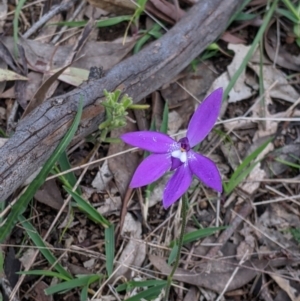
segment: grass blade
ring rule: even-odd
[[[275,162],[276,161],[280,163],[284,164],[290,167],[300,169],[300,165],[299,164],[284,160],[285,159],[275,158]]]
[[[67,155],[65,150],[60,157],[58,161],[61,171],[65,171],[70,169],[72,168]],[[65,174],[64,177],[68,183],[70,187],[74,187],[77,181],[77,180],[74,173],[72,172]],[[79,186],[76,190],[77,193],[81,195],[81,190]]]
[[[239,185],[242,180],[247,177],[247,176],[252,170],[259,161],[254,162],[254,163],[249,166],[248,166],[265,148],[273,139],[273,137],[271,137],[248,156],[245,158],[232,175],[230,179],[226,185],[224,182],[224,188],[225,192],[227,195],[231,193],[234,188]]]
[[[103,276],[99,274],[99,275],[94,274],[90,275],[85,275],[81,276],[78,278],[63,282],[56,285],[54,285],[46,289],[45,290],[46,295],[51,295],[56,293],[68,291],[74,288],[83,287],[101,279]]]
[[[83,107],[83,102],[81,99],[79,106],[78,111],[70,128],[53,153],[44,165],[37,177],[32,181],[23,194],[15,204],[11,206],[11,211],[3,225],[1,226],[0,239],[0,243],[2,243],[10,233],[17,222],[18,218],[26,209],[30,201],[38,189],[44,182],[47,176],[51,170],[53,166],[58,159],[71,141],[76,131],[80,121],[82,113]]]
[[[73,278],[66,277],[60,273],[47,270],[32,270],[30,271],[23,271],[15,273],[21,275],[23,275],[21,274],[28,275],[32,275],[41,276],[57,278],[63,280],[67,281]]]
[[[168,104],[166,100],[163,112],[163,118],[162,123],[160,128],[160,132],[165,133],[167,133],[168,129],[168,119],[169,113]]]
[[[19,22],[18,21],[21,10],[24,5],[26,1],[27,0],[20,0],[17,5],[14,16],[13,23],[13,30],[14,48],[14,53],[17,58],[18,54],[18,46],[17,48],[18,40],[18,26]]]
[[[196,241],[202,238],[209,236],[213,234],[217,231],[222,230],[228,228],[225,226],[221,226],[223,227],[216,227],[201,229],[193,231],[184,235],[183,242],[183,244],[186,244],[191,242]],[[174,261],[176,257],[178,247],[176,239],[170,242],[170,247],[172,247],[168,260],[168,264],[171,265]]]
[[[31,223],[26,220],[21,214],[18,218],[23,227],[27,234],[43,255],[49,263],[50,265],[54,265],[54,267],[61,276],[57,278],[71,279],[73,278],[71,274],[70,274],[58,263],[57,262],[57,258],[50,252],[48,248],[45,244],[42,238],[38,233]],[[49,271],[42,271],[45,272],[51,272]]]
[[[106,262],[106,268],[108,276],[112,275],[114,262],[115,248],[115,244],[114,229],[114,225],[112,224],[107,228],[105,228],[105,242]]]
[[[111,226],[111,223],[100,214],[94,207],[81,197],[78,193],[74,192],[69,188],[65,186],[62,187],[70,194],[77,204],[79,209],[86,213],[94,222],[100,224],[104,227],[107,228]]]
[[[137,294],[136,295],[125,300],[126,301],[141,301],[142,299],[142,298],[150,300],[158,296],[163,288],[167,285],[166,284],[162,284],[160,285],[154,286]]]
[[[134,288],[139,287],[147,287],[161,285],[166,285],[167,283],[168,282],[164,280],[160,280],[152,279],[153,280],[137,281],[129,281],[118,286],[116,289],[117,292],[128,291]]]

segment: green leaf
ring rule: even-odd
[[[121,292],[126,290],[126,291],[130,290],[134,288],[141,287],[148,287],[162,285],[166,285],[167,281],[163,280],[159,280],[153,279],[152,280],[138,281],[129,281],[118,286],[116,289],[117,292]]]
[[[186,244],[200,239],[211,235],[220,230],[226,229],[228,227],[224,226],[222,227],[218,227],[206,228],[193,231],[188,233],[184,235],[183,240],[183,244]],[[176,257],[178,250],[177,240],[172,240],[169,246],[172,248],[170,254],[168,258],[168,264],[171,265],[174,261]]]
[[[173,246],[169,255],[168,260],[168,265],[171,265],[175,260],[177,255],[178,249],[178,245],[176,244],[174,245],[173,243]]]
[[[92,205],[81,197],[78,193],[74,192],[69,188],[65,186],[62,187],[70,194],[77,204],[78,208],[87,214],[90,218],[92,220],[96,223],[100,224],[104,227],[107,228],[111,226],[111,223],[100,214]]]
[[[126,301],[141,301],[142,298],[148,299],[149,298],[154,298],[158,296],[163,288],[167,285],[166,284],[162,284],[160,285],[154,286],[137,294],[136,295],[125,300]]]
[[[226,226],[221,226],[223,227],[214,227],[201,229],[190,232],[184,235],[183,242],[185,244],[192,242],[211,235],[220,230],[223,230],[227,228]],[[169,246],[171,247],[175,246],[176,240],[172,240]]]
[[[99,274],[93,274],[91,275],[84,275],[78,276],[78,278],[63,282],[56,285],[54,285],[46,289],[45,290],[46,295],[51,295],[57,293],[68,291],[74,288],[83,287],[99,280],[103,278],[103,275]]]
[[[113,17],[105,20],[101,20],[96,22],[96,27],[100,28],[103,27],[107,27],[111,26],[116,25],[125,21],[130,21],[131,17],[132,16],[128,16],[124,15],[126,16]]]
[[[141,49],[147,42],[149,40],[152,38],[159,39],[162,35],[161,31],[160,33],[161,27],[159,24],[155,23],[152,28],[143,35],[136,43],[134,47],[133,53],[135,54],[141,50]]]
[[[168,104],[166,100],[164,108],[163,115],[162,123],[160,128],[160,132],[167,133],[168,127],[168,117],[169,115]]]
[[[111,275],[113,271],[114,260],[115,248],[114,225],[112,223],[108,228],[105,228],[105,242],[106,262],[106,269],[109,277]]]
[[[297,18],[289,11],[285,9],[279,8],[278,9],[277,7],[276,12],[285,17],[294,23],[298,24],[297,23],[299,22]]]
[[[238,186],[243,179],[247,177],[247,176],[252,170],[259,161],[257,161],[252,164],[248,167],[247,167],[250,163],[252,161],[258,156],[273,139],[274,138],[270,138],[260,146],[253,152],[243,160],[243,161],[235,171],[232,175],[230,179],[226,185],[224,182],[224,188],[225,192],[227,195],[231,193],[234,189],[234,188]]]
[[[18,218],[26,209],[30,201],[36,192],[43,183],[51,170],[53,166],[58,159],[71,141],[75,133],[80,122],[83,106],[83,102],[81,98],[79,105],[78,111],[70,128],[53,153],[44,165],[38,175],[30,184],[27,188],[25,192],[21,195],[19,199],[16,203],[12,205],[10,214],[8,216],[1,229],[0,236],[0,243],[3,243],[6,238],[10,233],[17,222]]]
[[[72,167],[69,161],[66,151],[64,151],[58,160],[58,163],[60,167],[61,171],[66,171],[71,169]],[[76,184],[77,180],[74,173],[72,172],[71,172],[64,175],[63,176],[68,183],[69,185],[67,186],[71,187],[74,187]],[[79,186],[76,190],[77,194],[81,194],[81,190]]]
[[[21,274],[28,275],[33,275],[49,277],[57,278],[63,280],[67,281],[73,278],[71,277],[66,277],[60,273],[47,270],[32,270],[30,271],[26,271],[16,272],[16,274],[18,274],[23,275]]]
[[[85,301],[89,300],[88,295],[88,289],[91,283],[92,284],[94,281],[95,283],[94,278],[90,278],[87,283],[82,289],[80,296],[80,301]]]
[[[235,17],[235,21],[247,21],[252,20],[258,16],[255,14],[245,13],[241,12]]]
[[[138,38],[138,40],[135,44],[133,51],[134,54],[138,53],[147,42],[147,41],[151,39],[151,36],[148,34],[143,35],[139,40]]]
[[[27,0],[21,0],[19,1],[18,1],[14,16],[13,23],[13,30],[14,48],[14,53],[17,58],[18,54],[18,46],[17,48],[18,40],[18,33],[19,29],[18,28],[19,16],[21,12],[22,8],[24,5],[26,1]]]
[[[282,0],[285,4],[286,6],[289,10],[294,16],[297,20],[299,23],[300,21],[300,13],[290,0]]]
[[[291,162],[278,158],[277,158],[274,160],[278,162],[294,168],[300,169],[300,165],[295,163]]]
[[[244,0],[238,7],[236,11],[230,19],[229,23],[228,21],[228,27],[233,21],[237,20],[236,19],[247,5],[252,1],[250,0]]]
[[[0,276],[1,278],[4,271],[4,255],[1,249],[0,250]]]

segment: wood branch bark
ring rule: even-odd
[[[98,80],[88,82],[69,93],[49,99],[20,121],[15,133],[0,150],[1,154],[0,161],[0,200],[4,201],[12,193],[31,175],[42,166],[52,153],[72,122],[81,97],[84,101],[84,111],[80,127],[77,132],[76,137],[82,137],[96,130],[98,125],[104,119],[104,112],[101,102],[103,98],[103,90],[113,91],[119,89],[133,98],[134,102],[137,102],[169,81],[182,70],[224,31],[229,19],[238,7],[240,0],[216,0],[212,1],[206,0],[194,5],[185,17],[160,39],[154,42],[137,54],[123,61],[107,72],[106,76]],[[101,57],[98,64],[101,65]]]

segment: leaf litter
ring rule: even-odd
[[[271,136],[273,141],[254,159],[258,162],[241,180],[230,195],[221,194],[221,209],[218,213],[221,223],[230,227],[213,236],[184,245],[180,265],[173,278],[182,286],[174,289],[171,296],[174,301],[181,293],[185,300],[216,300],[227,286],[223,300],[248,300],[257,297],[249,287],[256,285],[257,291],[264,290],[276,301],[285,292],[285,300],[299,300],[299,241],[294,233],[300,232],[299,217],[299,125],[295,118],[299,117],[299,83],[291,81],[293,73],[299,71],[299,49],[292,54],[290,44],[285,43],[289,33],[282,29],[279,42],[277,29],[272,20],[266,31],[263,39],[265,55],[257,50],[229,93],[229,99],[223,107],[220,123],[199,148],[216,161],[225,182],[229,181],[232,174],[254,150]],[[102,142],[96,153],[105,162],[100,166],[91,166],[82,181],[83,196],[91,205],[118,227],[123,213],[124,221],[116,246],[114,258],[114,275],[106,282],[89,286],[90,295],[105,300],[123,300],[124,295],[120,293],[115,297],[117,285],[133,280],[163,279],[171,271],[166,262],[170,252],[170,242],[175,239],[180,220],[176,207],[167,212],[161,208],[161,197],[169,174],[145,190],[131,191],[128,187],[131,177],[143,155],[140,150],[121,154],[130,148],[122,143],[109,145]],[[132,37],[122,44],[123,31],[114,42],[97,40],[97,28],[86,26],[87,34],[82,36],[75,29],[69,41],[54,45],[50,40],[59,27],[51,25],[44,26],[37,36],[30,39],[20,37],[19,41],[24,49],[24,58],[13,59],[14,42],[11,33],[1,37],[0,49],[2,82],[1,89],[1,129],[5,131],[10,103],[17,99],[23,110],[40,89],[45,89],[39,101],[47,99],[46,94],[66,93],[72,86],[77,87],[87,81],[91,67],[100,65],[106,71],[130,55],[138,36],[135,31],[143,25],[143,20],[138,20],[131,28]],[[168,134],[181,137],[198,103],[195,98],[201,101],[208,92],[220,87],[226,88],[244,60],[252,42],[253,28],[247,27],[248,22],[240,19],[223,36],[222,46],[232,57],[220,53],[209,60],[201,60],[193,70],[193,64],[185,69],[172,81],[143,101],[151,104],[153,109],[142,115],[130,115],[131,119],[146,118],[148,122],[128,122],[126,127],[111,132],[111,137],[118,137],[123,133],[139,129],[155,119],[157,130],[163,121],[162,103],[168,102],[169,114]],[[68,219],[56,229],[47,242],[60,263],[71,267],[74,274],[105,273],[105,243],[104,230],[75,206],[70,206]],[[50,180],[39,190],[32,205],[32,216],[27,210],[27,216],[42,236],[54,219],[66,196],[59,181]],[[189,194],[192,205],[189,209],[189,230],[216,225],[217,200],[208,188],[193,181]],[[40,255],[32,267],[30,259],[33,251],[32,242],[25,238],[22,227],[18,227],[6,243],[15,245],[24,267],[50,269],[50,265]],[[178,11],[176,4],[160,1],[150,1],[147,8],[158,17],[172,25],[185,14],[182,3]],[[35,294],[42,300],[52,300],[42,292],[54,283],[47,276],[42,281],[29,277],[21,284],[21,296],[33,283]],[[90,137],[69,154],[70,162],[77,162],[78,157],[87,157],[96,143],[94,137]],[[110,13],[124,14],[135,10],[135,4],[108,1],[103,15]],[[6,33],[10,20],[6,12],[7,6],[5,0],[0,9],[0,32]],[[89,1],[89,5],[83,8],[78,16],[96,16],[97,1]],[[19,92],[15,92],[16,80],[26,80],[26,84]],[[64,295],[64,300],[79,300],[76,291]],[[266,5],[267,1],[252,1],[248,8],[255,12],[255,5]],[[44,84],[51,75],[57,84],[54,88]],[[28,16],[28,11],[21,15],[25,24],[32,21]],[[147,200],[147,220],[141,213]],[[280,19],[290,30],[291,24],[280,15]],[[56,22],[63,19],[60,14],[47,23]],[[143,290],[138,289],[127,294],[127,298]],[[242,26],[238,35],[234,31],[235,26]],[[103,284],[102,293],[97,296],[96,292]],[[24,111],[19,110],[16,116],[20,117]],[[264,287],[261,283],[263,277],[267,282]],[[35,297],[28,292],[29,301]],[[70,19],[72,11],[65,13]],[[260,299],[271,300],[266,298],[261,293]],[[265,90],[260,90],[260,80]],[[255,284],[254,277],[261,280]]]

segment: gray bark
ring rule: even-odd
[[[3,201],[19,187],[33,173],[44,164],[66,132],[74,117],[81,97],[84,101],[84,110],[81,125],[76,135],[77,139],[95,131],[104,117],[104,110],[100,104],[103,97],[103,90],[113,91],[119,89],[133,98],[134,102],[137,102],[169,81],[182,70],[224,31],[230,18],[238,7],[239,0],[210,0],[200,1],[167,33],[160,39],[155,41],[137,54],[123,61],[110,70],[104,77],[98,80],[88,82],[69,93],[49,99],[42,104],[20,121],[15,133],[0,150],[0,199]],[[101,57],[98,64],[101,65]]]

